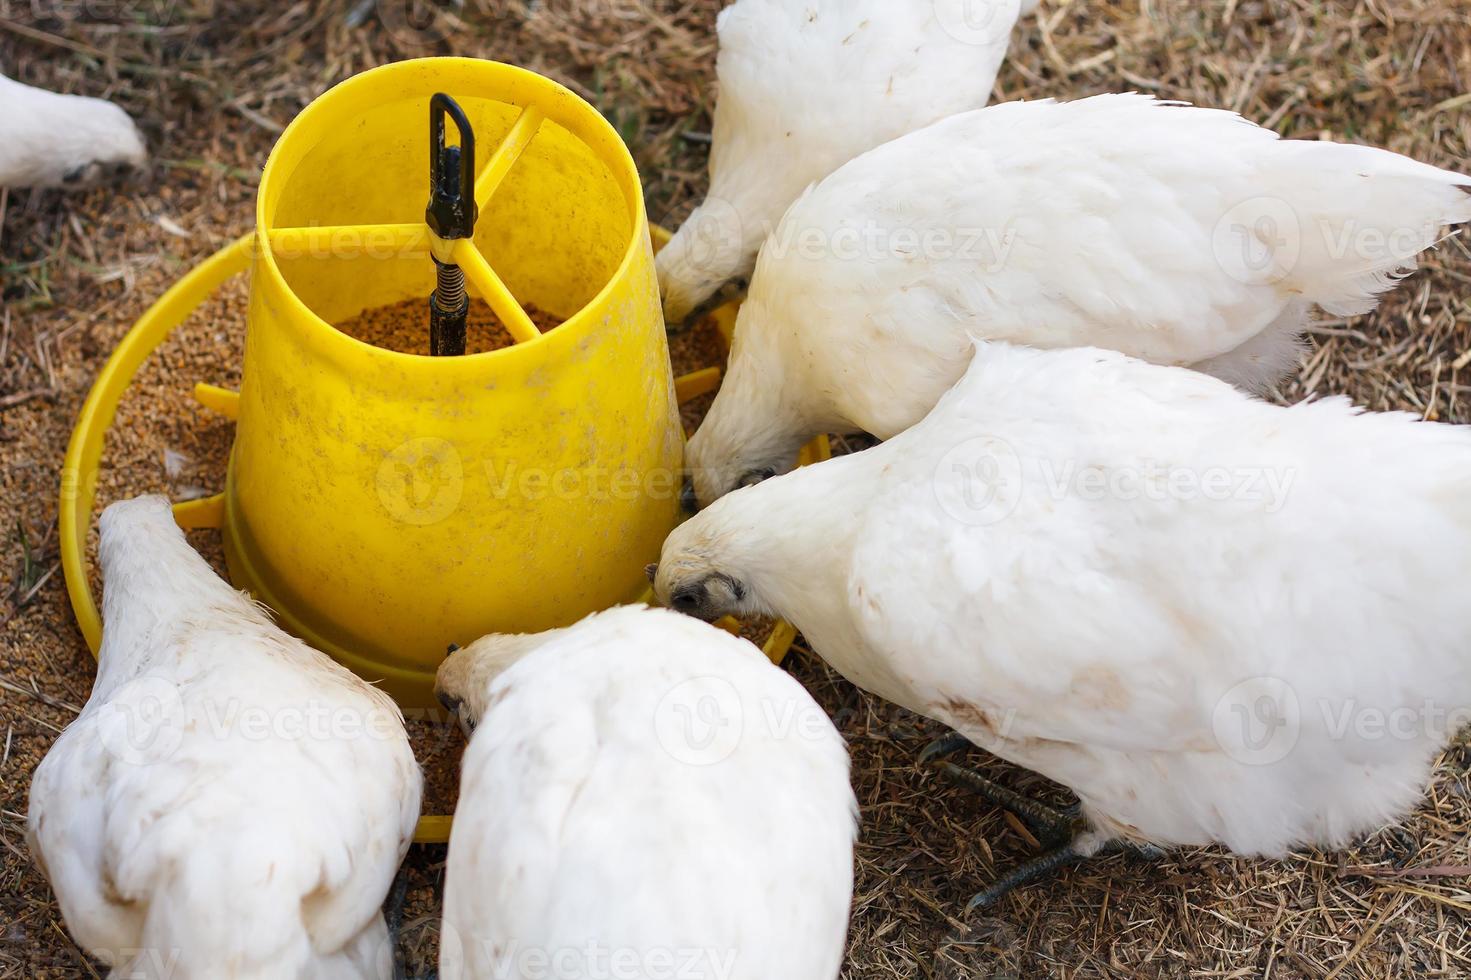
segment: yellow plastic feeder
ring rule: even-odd
[[[622,140],[594,109],[558,84],[516,67],[470,59],[427,59],[384,66],[342,83],[311,104],[285,131],[265,167],[257,202],[257,237],[237,433],[225,496],[224,542],[232,578],[274,608],[288,628],[414,707],[431,705],[434,673],[450,641],[465,642],[489,631],[537,631],[573,622],[587,613],[641,597],[643,563],[654,560],[678,513],[682,441],[639,178]],[[429,357],[400,354],[357,341],[332,327],[368,308],[429,296],[436,284],[425,212],[430,164],[427,123],[432,95],[451,92],[481,144],[497,147],[478,168],[476,231],[446,251],[519,343],[513,347],[469,356]],[[524,311],[526,302],[566,319],[543,336]]]
[[[237,407],[226,392],[206,391],[202,399],[239,420],[223,500],[182,512],[185,524],[209,524],[220,515],[231,579],[272,607],[285,627],[390,691],[406,707],[430,706],[434,673],[450,642],[464,642],[490,631],[535,631],[570,623],[593,611],[640,598],[648,586],[642,574],[678,518],[683,443],[639,178],[626,146],[594,108],[549,79],[512,66],[470,59],[427,59],[382,66],[341,83],[307,107],[282,135],[264,170],[258,196],[243,382]],[[362,343],[333,327],[369,308],[417,298],[427,301],[436,284],[424,204],[429,199],[429,100],[440,91],[454,96],[480,145],[495,148],[477,163],[475,236],[452,243],[452,261],[519,342],[505,349],[458,357],[411,356]],[[543,335],[523,310],[528,303],[565,319]]]
[[[95,654],[103,628],[89,583],[86,544],[103,444],[119,402],[145,358],[223,282],[249,269],[251,284],[242,390],[195,384],[196,400],[238,422],[224,493],[174,506],[181,526],[221,528],[231,580],[271,607],[284,627],[388,690],[404,707],[432,707],[433,677],[448,645],[498,631],[529,632],[569,624],[593,611],[647,598],[644,570],[679,517],[683,440],[677,404],[714,389],[721,375],[716,366],[673,381],[652,257],[668,234],[647,224],[638,173],[624,144],[592,106],[547,78],[512,66],[470,59],[438,58],[390,64],[347,80],[315,101],[286,129],[265,166],[258,193],[257,229],[190,271],[140,318],[107,361],[83,407],[63,465],[59,524],[64,572],[77,622]],[[416,298],[426,301],[436,286],[435,259],[456,265],[517,341],[513,347],[465,356],[415,356],[364,344],[334,327],[367,309]],[[437,92],[452,95],[483,153],[472,176],[479,215],[472,237],[449,241],[431,233],[424,217],[430,167],[429,106]],[[447,840],[449,817],[424,816],[417,840]],[[782,622],[763,647],[779,663],[795,636]],[[524,310],[531,303],[564,321],[543,335]],[[803,464],[828,457],[827,440],[804,449]],[[728,347],[736,309],[715,313]]]

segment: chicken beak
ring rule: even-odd
[[[442,691],[437,691],[436,696],[440,703],[449,714],[454,718],[467,740],[472,736],[474,727],[464,713],[462,699],[454,697]]]

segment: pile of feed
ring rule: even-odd
[[[429,322],[428,299],[415,297],[392,304],[365,310],[353,318],[336,324],[337,329],[357,339],[381,348],[407,354],[429,356]],[[513,346],[516,341],[493,310],[482,299],[471,297],[466,326],[466,354],[476,354]],[[522,308],[543,334],[560,325],[565,320],[528,303]]]

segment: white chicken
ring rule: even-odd
[[[105,100],[80,96],[59,94],[28,86],[0,75],[0,187],[53,187],[77,189],[92,185],[104,178],[144,165],[147,157],[144,141],[135,124],[121,108]]]
[[[793,206],[763,250],[749,297],[739,314],[729,372],[706,419],[689,446],[689,462],[699,503],[791,467],[799,446],[821,432],[862,430],[885,439],[919,421],[963,372],[971,354],[970,335],[1046,348],[1095,346],[1164,364],[1193,366],[1250,390],[1264,390],[1295,364],[1313,303],[1337,315],[1365,314],[1448,224],[1471,220],[1470,179],[1375,148],[1286,140],[1229,112],[1166,104],[1130,93],[1063,102],[1009,103],[957,116],[881,147],[839,169]]]
[[[448,853],[440,966],[441,980],[503,976],[675,976],[714,980],[818,980],[836,977],[842,960],[851,895],[856,813],[844,743],[826,716],[803,688],[746,641],[666,610],[627,606],[592,616],[572,627],[535,635],[486,637],[453,654],[439,670],[440,699],[474,732],[463,759],[460,791]]]
[[[673,531],[656,572],[659,600],[701,618],[776,614],[788,618],[835,669],[866,690],[951,726],[977,745],[1070,787],[1081,800],[1081,832],[1046,863],[1085,857],[1107,842],[1160,845],[1223,844],[1239,854],[1281,857],[1301,843],[1337,847],[1395,820],[1416,805],[1437,751],[1471,714],[1471,606],[1463,594],[1471,569],[1471,428],[1422,422],[1407,414],[1364,414],[1337,398],[1285,408],[1260,401],[1210,376],[1095,349],[1052,351],[981,342],[966,375],[924,421],[885,444],[734,492]]]
[[[711,307],[744,290],[761,244],[791,203],[813,183],[865,151],[955,113],[986,105],[1018,17],[1035,7],[1037,0],[738,0],[721,12],[718,21],[717,100],[713,127],[708,195],[656,258],[668,325],[679,330]]]
[[[411,839],[419,811],[422,779],[397,708],[387,696],[275,626],[263,609],[219,579],[187,542],[163,497],[150,496],[111,505],[101,517],[100,557],[104,581],[104,631],[94,691],[78,717],[60,736],[33,775],[28,816],[28,844],[56,893],[66,924],[79,945],[114,969],[111,976],[179,980],[351,980],[391,976],[391,948],[380,907]]]

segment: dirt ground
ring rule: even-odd
[[[449,53],[507,60],[551,75],[595,102],[635,150],[655,222],[674,225],[703,190],[717,0],[476,0],[438,11],[403,0],[208,3],[180,0],[0,0],[0,71],[30,83],[119,100],[142,124],[156,160],[133,185],[76,195],[0,190],[0,778],[0,977],[88,977],[101,975],[68,938],[49,889],[24,850],[23,828],[29,772],[87,697],[94,665],[71,616],[58,563],[55,501],[61,459],[76,412],[104,358],[136,316],[184,270],[250,227],[256,178],[279,129],[316,94],[351,74],[392,59]],[[989,914],[961,920],[967,896],[1036,850],[1020,824],[913,767],[934,726],[857,692],[799,645],[788,665],[817,695],[849,738],[863,823],[846,977],[1374,978],[1471,976],[1468,746],[1447,750],[1421,808],[1400,834],[1381,834],[1348,853],[1306,852],[1287,862],[1241,861],[1211,850],[1175,853],[1155,862],[1111,857],[1018,892]],[[1238,110],[1290,137],[1365,141],[1463,170],[1471,156],[1471,0],[1123,0],[1049,0],[1019,29],[997,98],[1071,97],[1125,89]],[[1374,316],[1318,324],[1301,374],[1280,397],[1345,393],[1372,409],[1401,408],[1450,423],[1471,417],[1471,247],[1464,236],[1445,242]],[[194,380],[238,384],[240,291],[224,293],[146,367],[109,444],[101,498],[159,489],[180,498],[215,490],[231,427],[187,400]],[[403,932],[411,973],[422,976],[432,963],[442,848],[416,848],[409,860],[412,892]],[[987,771],[1013,787],[1054,792],[1037,778],[975,755]],[[424,729],[421,751],[453,754],[455,735]],[[206,532],[195,543],[214,558],[219,545]]]

